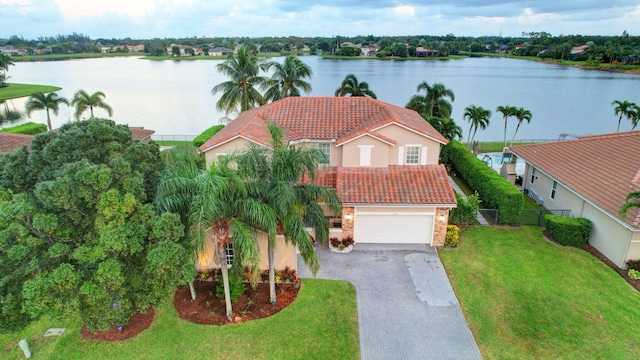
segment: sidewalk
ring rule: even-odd
[[[458,193],[466,200],[467,200],[467,196],[466,195],[454,180],[449,175],[450,182],[454,190]],[[480,212],[477,212],[477,217],[479,224],[485,226],[489,226],[490,224],[489,223]]]

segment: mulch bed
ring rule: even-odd
[[[621,276],[626,281],[633,287],[638,291],[640,291],[640,280],[636,280],[629,278],[628,274],[626,270],[621,269],[605,256],[595,248],[588,244],[584,244],[582,248],[597,258]],[[554,239],[546,229],[543,233],[546,239],[555,244],[562,246],[566,245],[561,244]]]
[[[106,341],[116,341],[128,339],[137,335],[148,328],[152,323],[155,315],[155,311],[153,308],[149,308],[145,314],[139,313],[134,314],[127,324],[123,326],[122,331],[119,330],[117,326],[112,327],[105,331],[99,331],[95,333],[91,333],[85,326],[82,327],[81,334],[83,338],[96,339]]]
[[[273,307],[269,301],[269,283],[258,283],[254,290],[249,284],[245,284],[246,290],[240,297],[237,302],[232,303],[233,315],[229,321],[226,317],[226,308],[224,300],[215,296],[216,281],[196,281],[194,285],[196,290],[196,300],[192,301],[188,286],[179,287],[175,292],[173,304],[177,311],[180,318],[197,324],[220,325],[243,322],[270,316],[283,310],[297,298],[299,287],[294,287],[292,283],[276,284],[277,303]]]

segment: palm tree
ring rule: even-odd
[[[274,72],[271,78],[264,83],[266,90],[264,97],[265,101],[274,101],[291,96],[300,96],[300,88],[306,93],[311,92],[311,84],[303,80],[305,78],[310,78],[312,74],[312,70],[309,66],[293,55],[290,55],[285,58],[284,63],[281,64],[275,61],[267,63],[266,69],[275,68]]]
[[[425,95],[415,94],[417,95],[412,96],[406,106],[408,108],[430,117],[434,116],[442,118],[446,118],[450,117],[452,110],[452,103],[455,99],[453,91],[445,87],[445,85],[440,83],[436,83],[430,86],[425,80],[416,87],[418,92],[425,90]]]
[[[14,64],[10,56],[5,54],[0,53],[0,87],[3,87],[7,85],[5,83],[7,78],[6,73],[9,69],[9,66],[14,65]]]
[[[507,145],[507,140],[506,136],[507,132],[507,121],[509,117],[514,116],[515,116],[517,109],[516,107],[507,105],[505,106],[498,106],[496,110],[496,112],[501,112],[503,116],[504,120],[504,145],[502,146],[506,147]]]
[[[37,92],[31,95],[30,95],[25,105],[26,113],[29,118],[31,113],[36,110],[46,110],[48,130],[52,132],[52,126],[50,118],[50,111],[57,115],[59,110],[59,104],[65,104],[69,107],[69,100],[63,97],[59,97],[57,93],[53,92],[45,94],[41,92]]]
[[[319,162],[325,156],[319,149],[311,147],[301,147],[291,148],[284,142],[284,130],[271,122],[269,129],[271,136],[271,148],[251,146],[237,156],[238,169],[249,184],[250,192],[261,199],[273,209],[278,223],[284,230],[285,241],[297,246],[303,259],[315,276],[320,267],[313,246],[313,240],[305,229],[305,225],[314,228],[317,241],[324,245],[328,239],[328,222],[324,214],[322,203],[335,214],[340,213],[341,207],[335,189],[326,188],[309,182],[302,183],[303,174],[314,179]],[[276,304],[274,257],[275,233],[271,230],[268,245],[270,296],[271,303]]]
[[[451,118],[427,117],[423,116],[434,128],[448,140],[459,139],[463,139],[463,131],[461,127],[457,125],[455,121]]]
[[[229,276],[225,251],[225,247],[232,243],[234,247],[234,257],[232,270],[241,273],[246,265],[255,274],[261,257],[255,241],[255,233],[262,229],[270,229],[275,222],[275,217],[270,207],[258,199],[250,197],[246,184],[225,160],[219,164],[213,163],[209,169],[205,170],[198,166],[196,156],[186,156],[169,163],[161,178],[158,188],[155,203],[163,211],[179,212],[187,226],[187,235],[195,254],[201,254],[207,241],[211,236],[221,270],[226,304],[226,315],[229,320],[233,312],[230,297]]]
[[[520,126],[525,119],[528,124],[529,124],[532,118],[532,112],[528,110],[521,107],[516,110],[516,112],[514,115],[518,121],[514,134],[510,143],[510,147],[512,145]]]
[[[619,115],[617,129],[616,133],[620,131],[620,126],[621,120],[623,116],[628,120],[632,120],[634,130],[638,123],[637,119],[639,115],[638,113],[639,107],[634,103],[626,100],[622,101],[616,100],[611,103],[614,107],[614,111],[615,115]]]
[[[475,105],[471,105],[465,108],[464,119],[470,122],[469,138],[468,143],[468,147],[472,143],[478,128],[485,129],[489,124],[490,119],[491,115],[491,111]]]
[[[369,86],[367,82],[359,82],[357,78],[354,74],[348,74],[342,82],[339,88],[335,92],[335,96],[346,96],[363,97],[367,96],[371,98],[375,99],[377,98],[375,93],[369,89]]]
[[[621,217],[626,218],[626,216],[627,212],[633,208],[639,208],[640,210],[640,190],[636,190],[628,194],[625,199],[625,203],[623,204],[619,210],[619,213]]]
[[[111,117],[113,113],[113,109],[103,100],[107,96],[101,91],[96,91],[90,95],[84,90],[78,90],[71,101],[71,105],[75,107],[75,116],[78,121],[82,115],[88,108],[90,112],[90,118],[93,119],[94,117],[94,108],[101,108],[107,111],[108,115]]]
[[[233,113],[240,113],[258,106],[265,104],[265,100],[256,88],[268,80],[264,77],[259,75],[262,66],[258,58],[253,55],[244,44],[238,50],[237,54],[217,66],[218,71],[231,79],[216,85],[211,91],[212,95],[222,92],[222,95],[216,104],[216,108],[221,111],[225,111],[227,116]]]

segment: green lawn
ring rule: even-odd
[[[21,338],[28,339],[33,355],[32,359],[243,359],[359,359],[359,340],[355,288],[347,282],[312,279],[303,279],[301,289],[295,302],[281,312],[271,317],[235,325],[219,326],[196,325],[179,319],[171,303],[157,309],[157,315],[151,327],[136,337],[123,341],[110,343],[82,339],[79,334],[80,326],[78,322],[59,322],[42,320],[33,324],[20,333],[0,336],[0,359],[25,359],[17,344]],[[66,333],[61,337],[42,337],[48,327],[67,327]]]
[[[584,250],[556,245],[545,240],[539,227],[462,227],[460,248],[438,250],[475,338],[485,359],[640,359],[640,294],[612,270]]]
[[[60,87],[43,85],[23,84],[8,83],[6,87],[0,88],[0,101],[8,100],[18,98],[29,96],[36,92],[41,92],[45,93],[57,91],[61,89]]]
[[[160,146],[179,146],[177,147],[193,146],[193,145],[192,141],[178,140],[152,140]]]

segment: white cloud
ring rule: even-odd
[[[399,15],[405,15],[414,16],[415,14],[415,9],[413,6],[405,5],[402,5],[395,7],[395,13]]]

